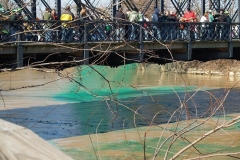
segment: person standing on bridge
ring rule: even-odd
[[[87,14],[87,10],[85,6],[83,6],[80,12],[80,20],[83,22],[84,22],[84,23],[82,23],[80,23],[80,41],[85,43],[86,42],[91,40],[92,36],[92,30],[94,30],[95,26],[94,28],[94,23],[90,23],[90,19],[88,15]],[[84,33],[86,30],[86,34],[87,34],[85,38],[84,37]],[[84,26],[84,24],[85,23],[86,24],[85,28]]]
[[[71,29],[72,24],[71,26],[70,22],[63,22],[62,25],[62,42],[68,42],[70,37],[72,36],[70,35],[74,33],[72,33],[73,31],[72,27]],[[62,13],[60,19],[62,21],[70,21],[74,20],[74,14],[71,12],[70,7],[71,6],[67,6],[63,12]]]
[[[197,18],[195,12],[194,12],[189,8],[191,7],[188,7],[186,12],[185,12],[183,16],[180,20],[182,22],[193,22],[195,18],[196,19]],[[192,30],[188,31],[188,26],[186,26],[191,24],[187,24],[185,25],[183,24],[185,29],[180,31],[182,32],[182,40],[187,40],[189,36],[191,40],[194,36],[193,32],[191,31]],[[190,33],[190,36],[187,34]]]
[[[208,38],[209,40],[213,40],[214,36],[214,29],[215,27],[213,23],[211,22],[214,22],[214,18],[212,14],[212,10],[209,10],[208,13],[208,19],[210,23],[209,22],[208,29]]]
[[[169,35],[168,28],[169,30],[168,26],[169,28],[168,24],[162,23],[161,22],[167,22],[168,14],[168,12],[160,12],[159,14],[159,18],[158,22],[160,22],[160,23],[158,26],[160,30],[161,40],[166,41]]]
[[[220,9],[220,10],[219,14],[216,14],[215,16],[216,22],[220,22],[220,24],[217,24],[216,29],[216,40],[222,40],[223,38],[222,34],[224,30],[224,24],[223,23],[226,16],[224,13],[224,9]]]
[[[170,34],[168,38],[170,40],[175,40],[176,38],[176,31],[177,25],[173,23],[174,24],[171,24],[168,26]],[[169,13],[167,18],[167,22],[177,22],[178,20],[176,16],[173,11],[169,11],[171,12]]]
[[[58,22],[54,22],[52,25],[52,27],[51,28],[55,31],[52,32],[52,36],[53,40],[57,41],[59,33],[59,27],[57,26],[59,26]],[[59,20],[59,18],[57,14],[55,9],[52,9],[51,13],[52,19],[53,20]]]
[[[136,35],[138,31],[138,29],[137,31],[138,25],[137,26],[136,22],[139,22],[140,18],[139,16],[138,9],[136,7],[129,13],[128,17],[129,15],[129,21],[132,22],[131,25],[131,33],[130,40],[135,40],[133,41],[137,40],[137,36]]]
[[[156,8],[155,7],[154,12],[152,16],[152,20],[153,24],[152,23],[153,27],[152,26],[153,30],[153,38],[155,38],[159,40],[161,39],[160,30],[158,22],[160,22],[160,13],[159,15],[160,12],[158,8]]]
[[[47,22],[46,21],[44,25],[45,33],[45,41],[47,42],[51,42],[52,40],[52,33],[50,29],[51,27],[51,23]],[[45,13],[43,15],[43,20],[47,21],[52,20],[52,17],[50,12],[50,8],[46,8]]]
[[[224,25],[224,27],[222,35],[223,37],[222,36],[223,40],[229,40],[230,36],[231,36],[230,29],[230,24],[232,20],[229,15],[229,12],[227,11],[224,12],[225,16],[224,21],[225,22],[228,24]]]
[[[52,9],[51,13],[52,19],[53,20],[59,20],[59,18],[57,14],[55,9]]]
[[[17,8],[18,9],[14,9],[12,12],[12,16],[11,14],[10,19],[11,21],[15,21],[14,22],[10,24],[10,30],[9,32],[11,36],[11,39],[9,40],[13,41],[17,41],[18,39],[18,35],[16,33],[20,31],[21,33],[22,29],[22,24],[18,21],[23,19],[22,18],[21,9]]]
[[[202,41],[206,40],[206,39],[208,35],[208,25],[204,23],[206,22],[209,22],[208,12],[205,12],[207,13],[203,13],[205,14],[201,17],[200,22],[202,22],[201,29],[201,35],[200,40]]]
[[[182,18],[183,21],[184,19],[184,22],[193,22],[193,21],[196,17],[195,11],[194,13],[190,8],[191,7],[188,7],[186,12],[184,14]]]
[[[125,30],[124,24],[123,26],[122,21],[125,21],[126,18],[124,17],[126,17],[124,13],[123,12],[122,8],[120,7],[116,13],[115,16],[115,20],[117,24],[116,27],[116,40],[122,40],[125,34],[124,28]]]

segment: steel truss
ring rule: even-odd
[[[174,9],[178,15],[182,16],[184,13],[187,7],[189,7],[197,13],[199,17],[203,15],[206,11],[210,9],[216,12],[219,12],[221,8],[222,9],[229,11],[232,18],[233,22],[240,22],[240,9],[239,11],[240,4],[240,0],[236,1],[230,0],[170,0],[170,6],[166,6],[164,2],[168,2],[168,0],[149,0],[149,1],[142,9],[142,13],[144,14],[149,8],[154,1],[154,7],[155,7],[159,8],[161,12],[168,11],[170,10],[168,9]],[[82,8],[82,6],[84,6],[89,9],[88,10],[88,14],[92,15],[96,18],[98,19],[102,13],[100,13],[94,5],[89,1],[91,0],[84,0],[84,4],[81,0],[74,0],[74,1],[77,6],[77,13],[78,17]],[[111,5],[110,13],[112,17],[114,17],[117,9],[121,6],[122,3],[130,10],[137,8],[133,1],[134,0],[111,0]],[[25,3],[21,0],[14,0],[17,5],[21,8],[26,16],[30,19],[36,19],[36,0],[32,0],[31,3],[31,11],[28,10]],[[58,15],[60,18],[61,12],[61,0],[55,0],[55,7]],[[52,9],[51,8],[45,0],[41,0],[45,7]]]

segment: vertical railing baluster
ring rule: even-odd
[[[23,67],[23,47],[21,41],[21,35],[19,32],[18,34],[17,37],[18,35],[17,49],[17,67]]]
[[[187,50],[188,54],[187,52],[188,56],[188,60],[191,60],[192,58],[192,48],[191,35],[191,22],[189,22],[188,25],[188,39]]]
[[[227,34],[229,34],[228,50],[229,52],[229,58],[233,58],[233,48],[232,35],[233,30],[232,29],[232,22],[230,22],[229,27],[230,27],[229,31],[231,32]]]
[[[140,62],[143,62],[144,53],[143,52],[144,48],[143,37],[143,24],[141,21],[138,26],[140,27],[139,32],[140,30],[139,36],[139,40],[140,44],[139,45],[140,51],[139,55],[140,59]]]
[[[88,21],[86,22],[85,20],[84,22],[84,64],[88,65],[89,63],[89,51],[88,38],[89,34],[88,36],[89,33],[87,33],[87,26]]]

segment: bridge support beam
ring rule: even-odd
[[[159,1],[158,4],[159,6],[160,4],[160,12],[164,13],[164,0],[157,0]]]
[[[18,41],[19,41],[17,45],[17,67],[23,67],[23,47],[21,41],[21,36],[22,35],[18,34]]]
[[[140,37],[139,38],[140,42],[139,47],[140,51],[139,55],[140,59],[139,59],[142,64],[144,57],[143,49],[144,50],[143,36],[144,32],[143,28],[143,24],[141,24],[140,26],[139,24],[140,30],[140,36],[139,34]]]
[[[191,60],[192,58],[192,42],[191,37],[192,39],[191,33],[192,35],[191,31],[191,27],[192,26],[188,25],[188,39],[187,48],[188,60]],[[192,0],[189,0],[189,4],[191,1]],[[189,6],[190,8],[190,3]]]
[[[188,2],[187,7],[192,9],[191,2],[191,0],[188,0]]]
[[[154,0],[154,8],[159,8],[161,13],[162,11],[164,14],[164,0]]]
[[[56,12],[59,18],[61,17],[61,0],[55,0],[55,4]]]
[[[80,17],[80,11],[82,10],[81,3],[80,3],[78,4],[77,5],[77,16]]]
[[[188,60],[191,60],[192,58],[192,42],[190,40],[187,44],[187,48]]]
[[[140,51],[139,55],[140,59],[139,59],[142,64],[144,58],[144,54],[143,50],[144,48],[144,44],[142,42],[140,45]]]
[[[237,15],[238,13],[238,22],[240,22],[240,0],[238,0],[238,8],[237,13],[238,11]]]
[[[206,4],[205,0],[202,0],[201,3],[202,7],[201,10],[201,14],[204,15],[205,11],[205,2]],[[209,9],[210,9],[210,8],[209,7]]]
[[[110,15],[111,13],[111,18],[114,19],[116,13],[117,7],[115,6],[117,6],[116,2],[118,1],[116,0],[112,0],[111,3],[112,1],[111,7],[112,5],[112,9]]]
[[[90,45],[86,44],[84,46],[84,63],[85,65],[89,65],[89,46]]]
[[[80,18],[80,12],[82,9],[82,4],[81,0],[74,0],[75,3],[77,7],[77,8],[76,12],[78,13],[76,13],[78,18]]]
[[[31,10],[33,17],[34,20],[36,20],[36,0],[32,0],[31,5]]]
[[[229,58],[233,58],[234,54],[233,56],[233,44],[231,40],[229,43],[228,41],[228,46]]]

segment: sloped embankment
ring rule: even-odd
[[[143,67],[146,69],[158,69],[163,72],[171,72],[184,73],[193,74],[212,75],[225,75],[236,76],[240,76],[240,61],[231,59],[221,59],[217,60],[214,60],[205,62],[197,61],[198,60],[190,61],[179,61],[168,63],[162,65],[154,64],[147,64]]]

